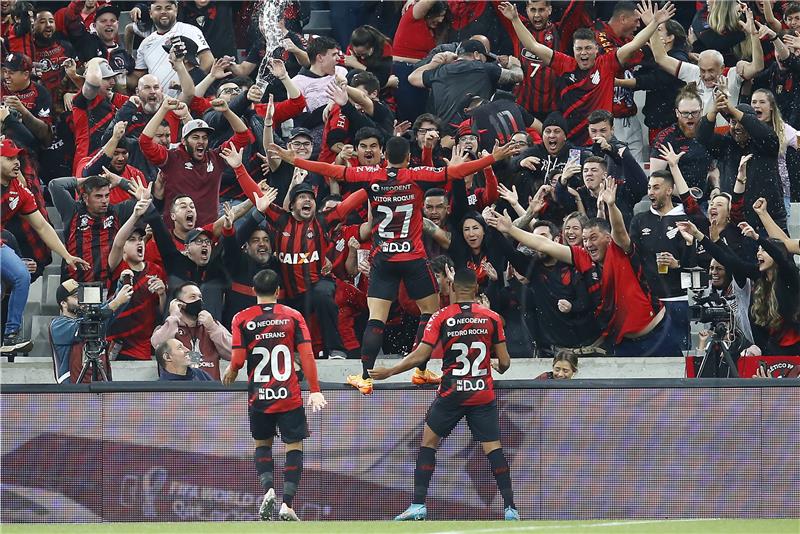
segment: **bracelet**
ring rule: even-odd
[[[737,182],[744,185],[745,183],[746,185],[747,180],[742,180],[737,178],[736,181]]]
[[[778,39],[779,39],[779,35],[776,33],[774,37],[770,39],[769,38],[769,42],[773,42]]]
[[[272,127],[273,125],[273,124],[271,121],[268,125],[265,121],[264,124],[264,126],[267,127]]]

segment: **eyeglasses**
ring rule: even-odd
[[[438,132],[438,128],[420,128],[416,131],[419,133],[426,134],[429,132]]]
[[[198,239],[191,242],[194,244],[199,246],[210,245],[212,244],[211,240],[207,239]]]
[[[313,144],[312,142],[297,142],[293,141],[289,143],[292,148],[310,148],[314,145]]]
[[[242,89],[238,87],[232,87],[228,88],[225,88],[220,91],[220,95],[225,94],[232,94],[232,95],[236,94],[240,94],[242,91]]]
[[[701,110],[695,110],[691,111],[678,111],[678,113],[681,117],[686,119],[699,117],[701,113]]]

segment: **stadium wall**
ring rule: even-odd
[[[524,519],[749,518],[797,518],[800,499],[800,421],[797,416],[800,389],[790,380],[504,381],[498,393],[503,445],[511,467],[516,501]],[[57,522],[255,520],[262,494],[253,465],[243,384],[232,390],[210,383],[168,384],[98,384],[83,386],[4,386],[2,393],[2,522]],[[435,391],[400,385],[379,386],[374,395],[366,398],[332,384],[324,389],[329,407],[308,417],[312,435],[305,443],[305,468],[294,507],[303,520],[347,520],[390,519],[410,502],[414,463],[425,413]],[[482,519],[502,517],[502,504],[480,447],[471,441],[465,421],[442,443],[428,501],[429,519]],[[274,446],[276,492],[282,485],[283,444]]]

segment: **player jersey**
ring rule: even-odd
[[[505,336],[501,318],[497,313],[475,303],[469,302],[452,304],[435,313],[427,323],[421,342],[434,347],[441,341],[443,351],[442,382],[436,394],[440,397],[449,399],[463,406],[481,405],[491,402],[495,399],[490,359],[493,346],[500,343],[505,343]]]
[[[612,28],[604,21],[596,21],[594,28],[595,36],[598,46],[598,54],[615,54],[619,48],[625,45],[630,39],[626,40],[620,38],[614,33]],[[613,116],[616,118],[622,118],[636,115],[637,111],[637,107],[633,99],[634,92],[631,88],[615,87],[613,94]],[[637,50],[634,54],[627,62],[629,64],[637,64],[641,62],[644,56],[641,50]],[[633,74],[632,69],[625,69],[621,77],[625,79],[633,79]]]
[[[38,207],[33,194],[28,188],[24,186],[16,178],[11,180],[7,186],[1,186],[0,190],[2,197],[2,210],[0,214],[0,230],[4,227],[10,219],[18,213],[22,215],[28,215],[37,211]]]
[[[564,117],[568,123],[567,137],[576,145],[583,146],[588,143],[588,115],[595,110],[602,109],[611,112],[614,92],[614,79],[622,68],[615,53],[598,55],[594,66],[588,70],[579,70],[575,58],[555,51],[550,66],[560,77],[558,81],[558,95],[560,108]]]
[[[366,190],[374,216],[372,256],[380,254],[389,262],[406,261],[426,258],[422,237],[422,215],[424,191],[418,183],[423,182],[430,187],[442,187],[452,178],[462,178],[495,162],[493,156],[489,155],[477,160],[441,168],[420,167],[412,169],[405,168],[359,167],[347,167],[299,159],[295,159],[295,166],[353,184],[357,184]]]
[[[302,343],[310,343],[310,335],[304,318],[298,311],[280,304],[258,304],[235,314],[232,324],[232,350],[244,349],[246,353],[248,380],[248,402],[251,410],[266,413],[278,413],[290,411],[303,405],[299,382],[294,366],[294,354]]]
[[[605,326],[604,335],[615,344],[621,343],[625,335],[633,334],[644,330],[663,307],[658,298],[653,295],[646,281],[641,260],[634,247],[629,255],[613,241],[608,246],[603,264],[595,264],[585,249],[575,246],[571,247],[573,264],[579,272],[588,274],[590,280],[597,277],[595,269],[601,269],[600,280],[600,305],[596,314],[601,324]]]

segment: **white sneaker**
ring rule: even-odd
[[[293,509],[286,505],[286,503],[282,503],[281,507],[279,511],[279,516],[280,520],[285,521],[300,521],[298,516],[296,514]]]
[[[259,509],[259,515],[262,521],[271,521],[275,503],[275,492],[273,488],[270,488],[265,495],[261,505]]]

